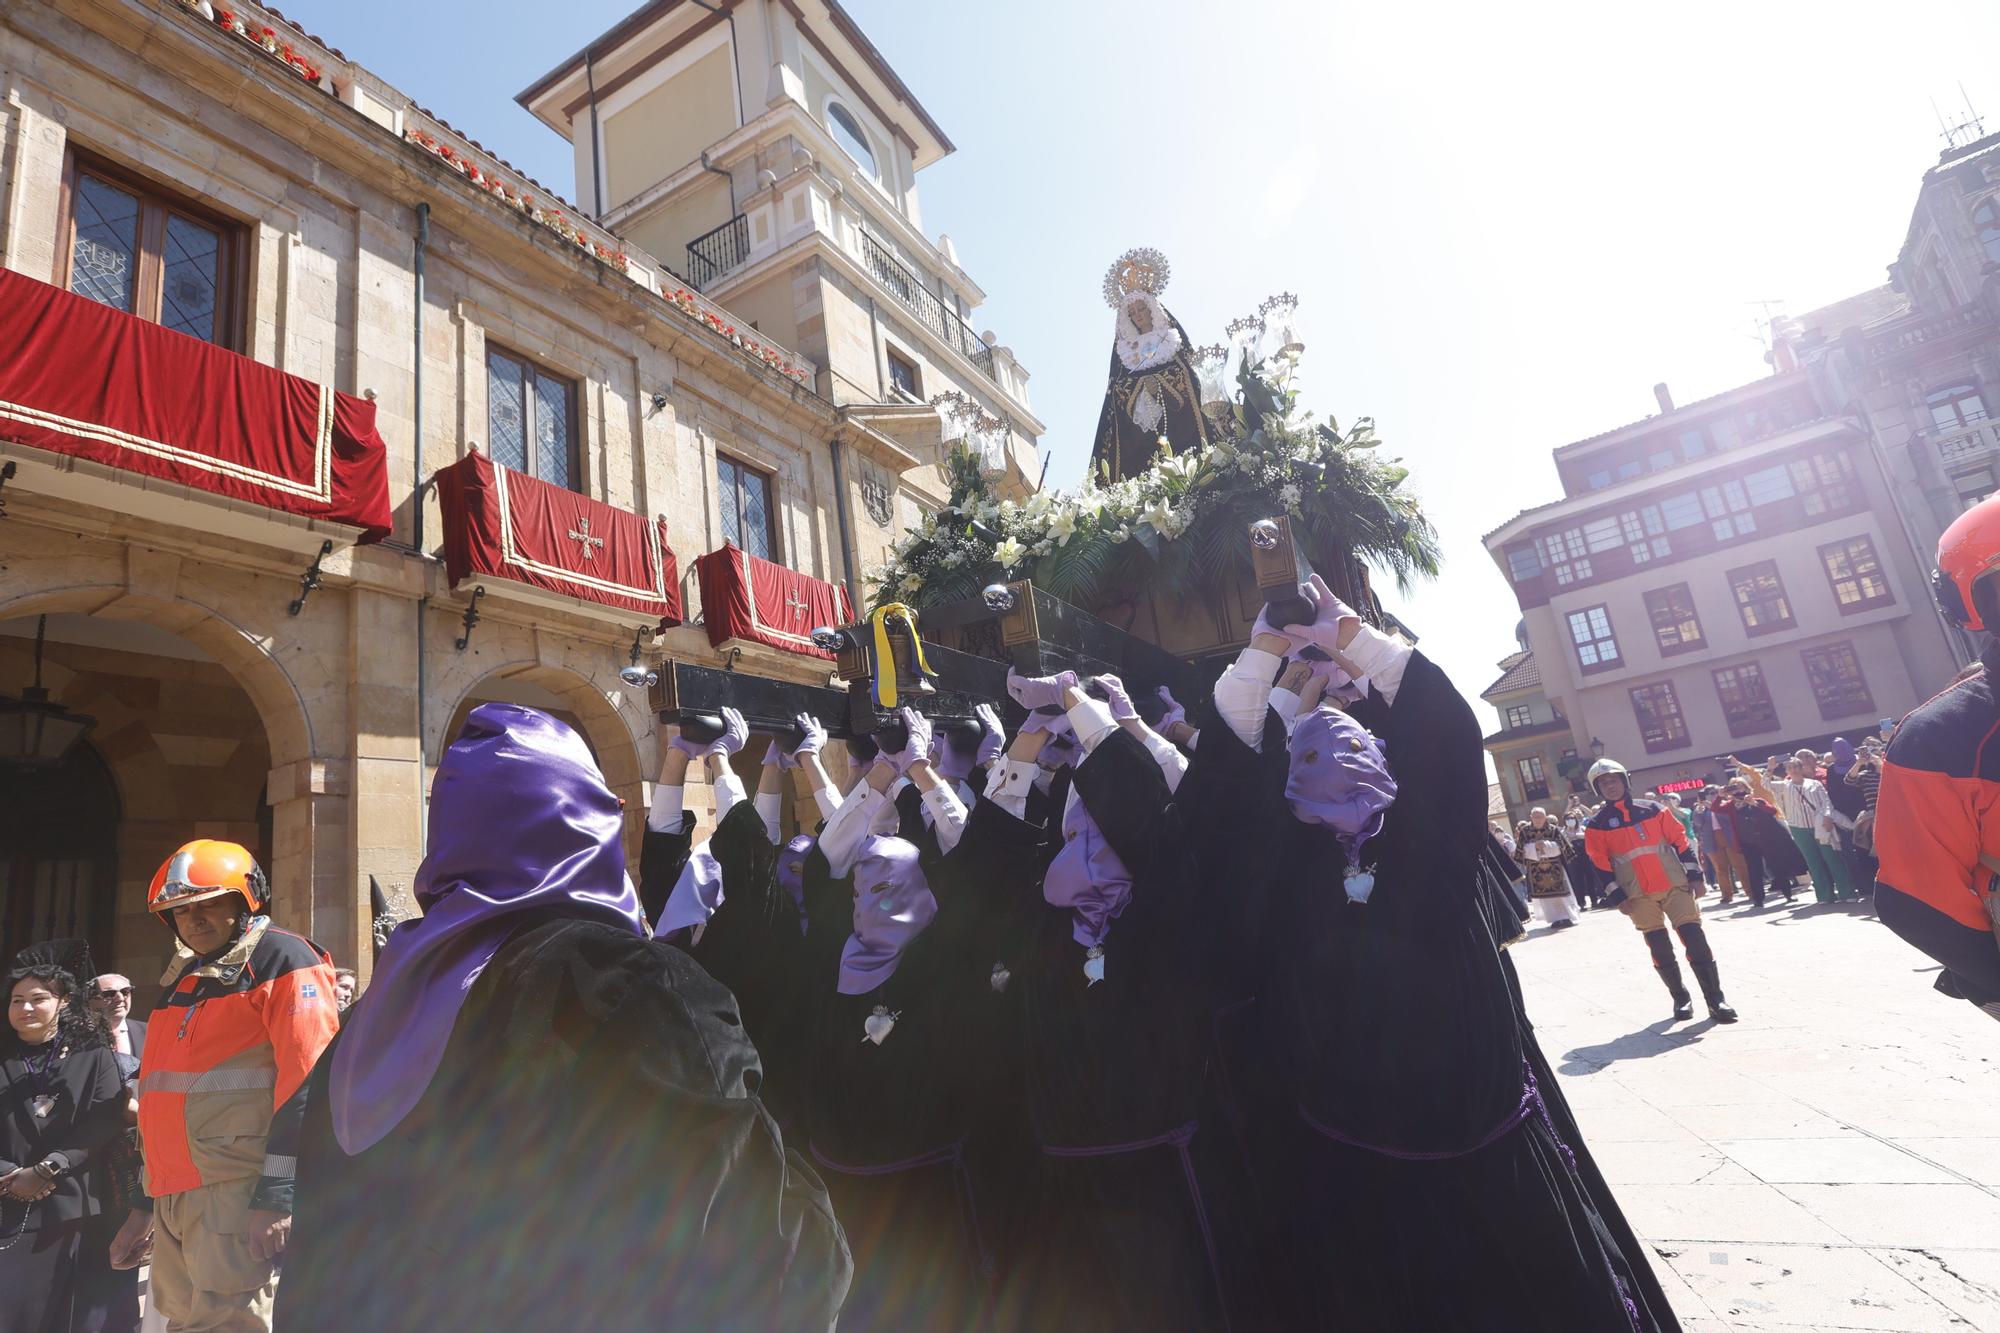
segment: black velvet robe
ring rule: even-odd
[[[914,806],[900,804],[901,834],[917,845],[938,912],[928,927],[907,945],[891,978],[865,995],[840,994],[836,988],[840,955],[852,932],[853,880],[833,878],[824,854],[816,847],[806,862],[807,929],[796,999],[808,1089],[805,1117],[810,1146],[853,1247],[856,1277],[841,1316],[842,1330],[981,1329],[990,1311],[995,1237],[994,1189],[979,1190],[980,1070],[987,976],[969,946],[975,915]],[[898,1017],[882,1043],[865,1040],[865,1022],[879,1005]]]
[[[682,951],[597,923],[560,919],[525,925],[499,952],[468,993],[438,1071],[414,1111],[384,1139],[352,1158],[334,1140],[326,1092],[330,1055],[315,1069],[302,1136],[294,1226],[273,1325],[289,1333],[461,1329],[527,1333],[545,1330],[803,1330],[832,1328],[851,1273],[848,1250],[817,1174],[784,1140],[756,1095],[761,1069],[729,994]]]
[[[1028,1122],[1041,1151],[1001,1305],[1001,1328],[1196,1330],[1224,1327],[1226,1293],[1238,1287],[1242,1172],[1234,1168],[1228,1133],[1203,1119],[1210,1107],[1205,1080],[1214,1004],[1195,927],[1198,883],[1180,816],[1156,761],[1135,738],[1119,729],[1075,768],[1073,782],[1106,839],[1133,875],[1132,899],[1107,934],[1104,982],[1090,987],[1082,970],[1086,951],[1072,938],[1072,914],[1043,901],[1039,878],[995,888],[1025,903],[1030,922],[1012,983],[1021,987]],[[1037,832],[995,810],[995,826],[1014,824],[1015,837],[1042,843],[1061,837],[1062,805],[1050,802],[1047,829]]]
[[[1595,1169],[1533,1039],[1501,943],[1519,931],[1515,902],[1483,862],[1486,794],[1479,728],[1469,708],[1434,664],[1413,653],[1392,708],[1377,694],[1355,706],[1354,716],[1383,738],[1400,793],[1381,831],[1361,852],[1378,879],[1368,904],[1349,904],[1343,887],[1344,853],[1327,828],[1299,823],[1281,799],[1252,835],[1275,859],[1259,868],[1266,915],[1268,1075],[1262,1185],[1281,1222],[1263,1233],[1296,1328],[1455,1330],[1677,1329],[1673,1314]],[[1523,1096],[1530,1069],[1548,1113]],[[1258,759],[1282,764],[1284,751]]]

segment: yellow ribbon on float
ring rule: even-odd
[[[916,625],[916,614],[913,609],[902,603],[881,604],[866,617],[873,630],[875,657],[876,694],[879,705],[884,708],[896,708],[898,699],[895,664],[887,627],[890,620],[900,620],[911,638],[916,664],[924,676],[935,675],[925,659]]]

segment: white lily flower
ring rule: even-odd
[[[1004,569],[1010,570],[1021,562],[1026,553],[1022,545],[1010,535],[995,546],[993,554],[995,561]]]

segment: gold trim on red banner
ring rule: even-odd
[[[653,584],[651,589],[639,588],[609,580],[597,578],[535,560],[521,553],[515,546],[507,486],[508,466],[492,460],[501,527],[501,558],[504,563],[532,571],[542,576],[613,595],[665,604],[671,599],[666,585],[658,519],[642,519],[646,533]]]

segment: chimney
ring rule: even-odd
[[[1670,413],[1674,410],[1674,404],[1667,384],[1663,382],[1655,385],[1653,389],[1656,399],[1663,414]]]

